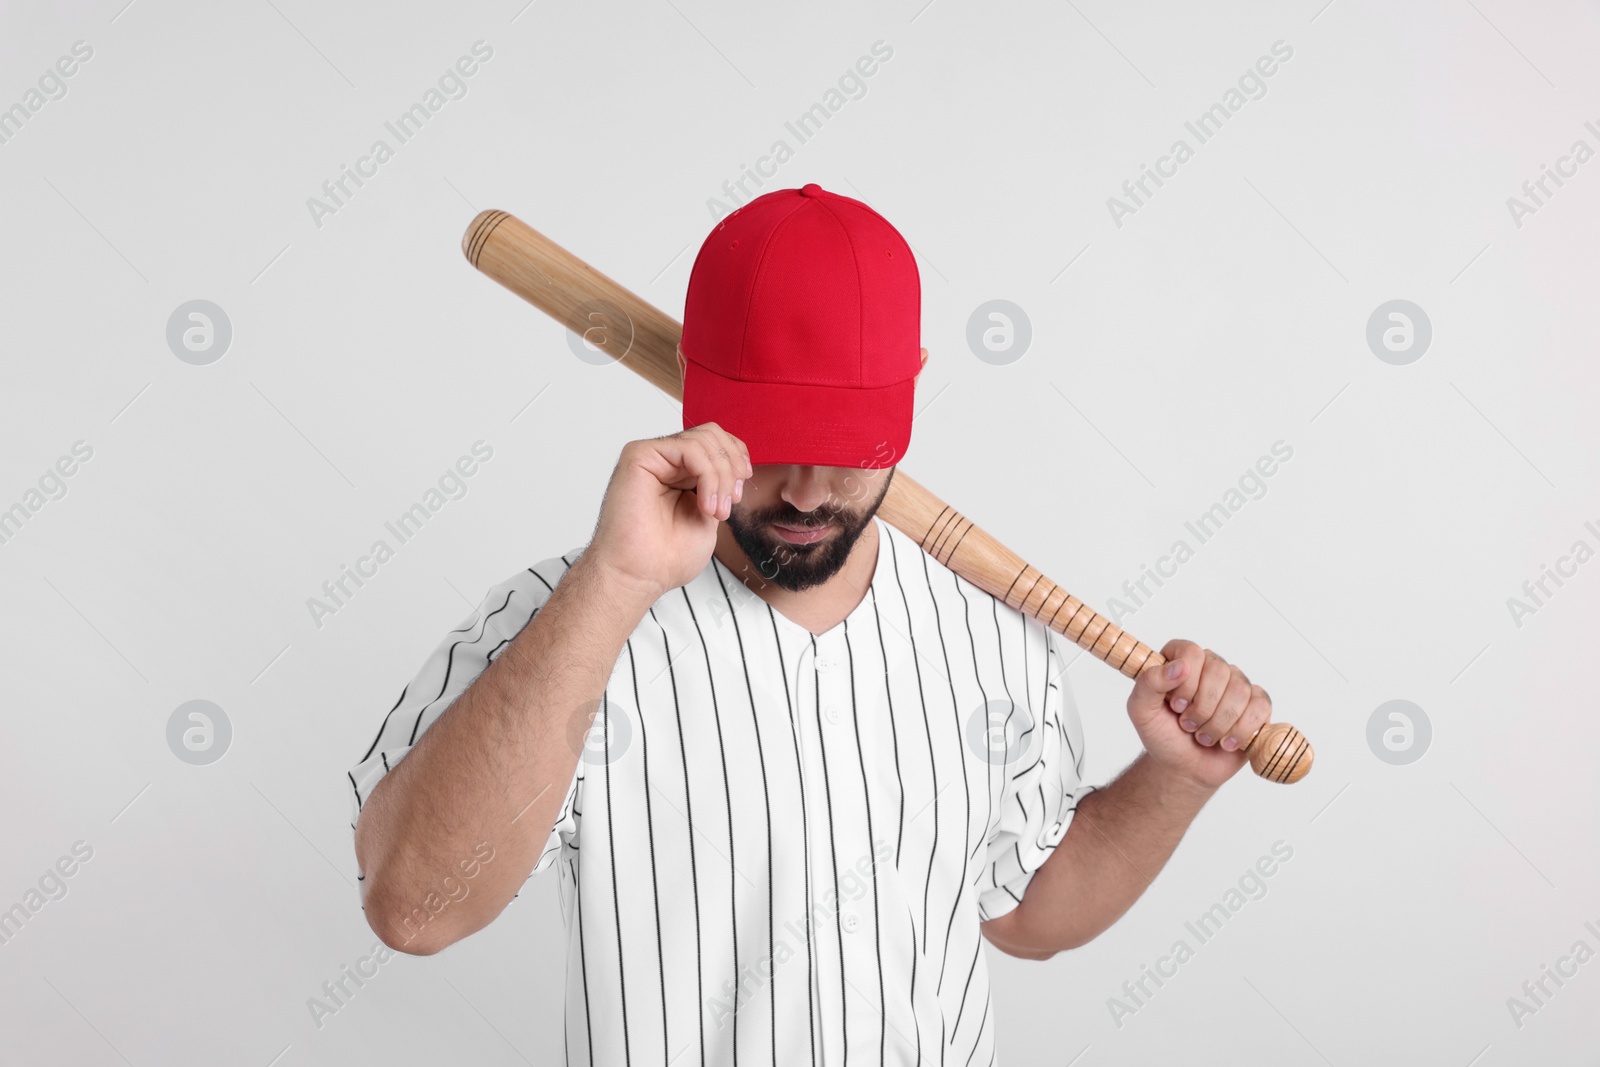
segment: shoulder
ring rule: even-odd
[[[546,597],[552,592],[555,586],[565,574],[581,557],[588,544],[584,544],[568,550],[562,554],[545,558],[508,578],[506,584],[517,583],[522,584],[531,583],[543,589]]]
[[[944,535],[935,527],[928,537],[928,550],[911,536],[883,520],[881,532],[888,535],[882,549],[890,554],[886,580],[891,588],[903,587],[908,604],[944,614],[954,611],[975,619],[981,615],[990,626],[997,628],[1003,647],[1026,647],[1030,655],[1043,654],[1048,647],[1058,656],[1070,642],[1032,615],[1006,602],[1023,603],[1031,592],[1027,583],[1047,580],[1035,570],[1033,578],[1021,573],[1005,597],[988,591],[940,560],[950,558],[954,545],[945,543],[951,538],[960,539],[960,528]]]
[[[1008,606],[1001,597],[987,591],[943,561],[949,559],[958,544],[962,529],[943,531],[936,525],[926,538],[926,546],[880,517],[882,540],[879,551],[888,553],[887,572],[890,583],[898,578],[905,587],[915,586],[931,594],[941,608],[949,601],[958,605],[978,606],[1021,617],[1021,612]]]
[[[514,572],[488,589],[479,606],[480,612],[514,614],[519,610],[527,617],[546,603],[565,574],[578,561],[587,545],[582,545],[557,555],[548,556]]]

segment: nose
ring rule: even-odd
[[[780,495],[783,500],[799,511],[808,513],[820,507],[828,498],[828,494],[814,467],[810,466],[795,465],[791,467],[784,480]]]

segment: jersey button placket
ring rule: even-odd
[[[841,945],[841,932],[847,937],[852,931],[851,917],[837,897],[830,906],[827,902],[835,886],[835,862],[842,867],[846,857],[834,853],[848,836],[845,827],[837,821],[843,814],[836,810],[831,824],[826,799],[826,783],[821,782],[824,753],[827,768],[836,788],[841,780],[841,766],[837,761],[845,758],[845,732],[849,729],[843,637],[837,628],[815,639],[815,691],[810,708],[810,722],[815,726],[818,791],[816,797],[821,815],[816,821],[821,834],[835,833],[836,837],[819,839],[818,847],[813,852],[813,888],[818,894],[821,928],[815,932],[818,949],[830,962],[818,975],[819,984],[826,974],[831,1009],[828,1063],[833,1064],[840,1051],[833,1043],[837,1039],[841,970],[847,978],[853,973],[847,962],[854,944]],[[836,793],[832,800],[837,809],[842,803],[842,797]]]
[[[816,917],[820,870],[816,860],[820,853],[813,846],[813,832],[818,826],[816,814],[824,809],[815,791],[822,788],[820,777],[806,772],[813,759],[813,746],[810,741],[813,719],[810,711],[816,707],[819,694],[813,669],[817,667],[812,641],[803,643],[794,665],[795,693],[793,723],[795,732],[804,802],[802,806],[805,851],[808,858],[810,877],[806,902],[807,916]],[[811,997],[814,1002],[822,996],[820,970],[814,968],[811,977]],[[812,929],[810,933],[812,949],[820,950],[820,931]],[[818,1046],[825,1045],[826,1034],[814,1030],[815,1041]]]

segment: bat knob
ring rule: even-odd
[[[1295,784],[1308,774],[1313,764],[1314,752],[1307,739],[1296,727],[1282,722],[1273,722],[1260,729],[1244,750],[1249,756],[1252,768],[1257,775],[1268,780],[1284,784]]]

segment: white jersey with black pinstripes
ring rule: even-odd
[[[994,1064],[996,1026],[979,923],[1015,908],[1034,873],[1062,838],[1082,795],[1082,727],[1064,676],[1066,640],[945,568],[876,516],[880,540],[874,576],[862,601],[840,624],[816,636],[746,590],[719,561],[654,603],[619,655],[575,773],[533,872],[556,867],[567,931],[565,1053],[568,1065]],[[538,564],[492,589],[477,612],[442,641],[404,691],[350,777],[355,813],[380,779],[540,609],[580,549]]]

